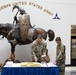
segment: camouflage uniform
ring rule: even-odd
[[[60,74],[60,75],[64,75],[65,73],[65,47],[62,43],[61,45],[57,45],[57,46],[56,59],[56,63],[59,68]]]
[[[32,50],[32,56],[33,62],[34,60],[35,62],[34,57],[37,57],[39,63],[40,61],[41,63],[41,56],[44,54],[46,54],[46,49],[47,51],[46,47],[47,45],[45,40],[44,39],[40,42],[42,43],[38,43],[36,39],[32,44],[33,45]]]

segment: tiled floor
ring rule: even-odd
[[[76,75],[76,67],[66,67],[65,70],[65,75]]]

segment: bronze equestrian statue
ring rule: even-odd
[[[20,45],[24,45],[32,43],[37,37],[38,34],[41,34],[46,41],[47,37],[48,34],[49,40],[50,41],[52,41],[53,40],[55,36],[54,32],[50,29],[47,31],[43,30],[45,29],[39,28],[34,28],[34,26],[32,26],[30,22],[30,18],[28,14],[26,13],[24,9],[22,9],[18,6],[14,6],[13,9],[14,10],[16,8],[18,8],[18,12],[16,13],[20,12],[21,17],[20,15],[19,20],[17,18],[17,13],[14,18],[14,19],[13,24],[7,23],[3,24],[2,22],[0,25],[0,35],[4,36],[1,38],[5,38],[3,37],[7,38],[7,39],[11,45],[11,52],[10,59],[14,60],[15,58],[15,47],[17,44]],[[16,24],[14,24],[15,20],[16,22]]]

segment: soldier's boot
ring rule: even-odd
[[[11,40],[8,41],[10,42],[14,45],[18,44],[17,43],[17,40],[15,39]]]
[[[13,44],[13,45],[17,44],[17,43],[16,39],[11,40],[12,35],[14,31],[14,29],[11,29],[8,34],[7,36],[7,40],[8,38],[10,43],[11,41]]]
[[[9,39],[11,38],[14,31],[14,29],[11,29],[8,34],[7,37],[7,39],[11,40]]]

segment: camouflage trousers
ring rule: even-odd
[[[57,65],[59,68],[60,75],[65,75],[65,63],[59,62],[57,62]]]

